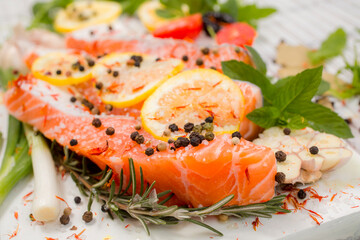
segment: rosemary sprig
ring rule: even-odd
[[[83,157],[79,157],[72,153],[70,155],[66,147],[65,150],[65,158],[54,157],[69,173],[82,194],[89,196],[88,211],[90,211],[93,200],[102,201],[106,206],[111,219],[114,213],[122,222],[126,218],[132,218],[138,220],[149,235],[150,232],[147,224],[164,225],[176,224],[183,221],[199,225],[221,236],[223,234],[201,220],[207,216],[224,215],[238,217],[240,218],[253,216],[258,217],[271,218],[271,215],[279,212],[286,213],[291,211],[282,208],[285,195],[277,196],[268,202],[243,206],[224,206],[233,199],[234,195],[228,196],[211,206],[199,208],[193,208],[179,207],[175,205],[171,206],[163,205],[175,195],[169,190],[157,194],[154,188],[155,182],[145,187],[142,169],[140,167],[140,182],[137,181],[133,159],[129,158],[129,182],[123,191],[125,177],[122,169],[119,177],[120,181],[119,189],[116,191],[115,181],[112,178],[115,173],[107,167],[103,170],[95,170],[90,168],[91,161]],[[140,183],[140,194],[137,193],[137,183]],[[127,194],[131,186],[131,194]],[[165,198],[160,201],[159,198]]]

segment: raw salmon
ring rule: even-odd
[[[96,128],[91,124],[94,117],[79,103],[70,103],[71,94],[40,80],[28,76],[19,78],[9,90],[4,94],[4,102],[11,114],[20,120],[32,125],[39,130],[48,138],[68,147],[80,155],[86,156],[102,168],[108,165],[118,174],[123,166],[127,170],[128,158],[133,157],[137,169],[141,166],[144,172],[144,181],[149,182],[156,181],[157,191],[172,190],[177,198],[183,203],[197,207],[210,205],[231,194],[236,195],[229,204],[243,205],[268,201],[274,196],[276,165],[274,154],[271,149],[263,146],[257,146],[243,138],[238,145],[232,145],[230,135],[220,135],[210,142],[205,141],[197,147],[180,148],[175,151],[169,150],[162,152],[156,152],[151,157],[144,154],[145,149],[150,146],[155,147],[159,141],[154,139],[149,133],[140,130],[140,134],[144,135],[147,145],[143,144],[139,145],[131,140],[129,136],[138,122],[131,117],[108,115],[99,115],[103,126]],[[110,136],[105,133],[107,127],[115,128],[115,134]],[[76,139],[79,143],[73,147],[69,145],[70,139]],[[126,176],[129,172],[125,171]]]

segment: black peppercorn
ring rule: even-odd
[[[182,147],[186,147],[190,144],[190,140],[187,138],[183,137],[179,137],[177,140],[178,142],[179,140]]]
[[[185,133],[186,132],[191,132],[193,130],[194,126],[194,124],[192,123],[186,123],[184,126]]]
[[[74,146],[78,144],[78,141],[75,139],[71,139],[70,142],[70,146]]]
[[[285,153],[282,151],[277,151],[275,154],[276,160],[279,162],[283,162],[285,161],[287,156],[286,153]]]
[[[103,87],[103,83],[101,82],[97,82],[95,86],[98,90],[101,90]]]
[[[346,120],[345,118],[345,122],[348,124],[351,124],[352,123],[352,119],[351,118],[347,118]]]
[[[145,139],[143,135],[138,135],[135,139],[136,143],[141,144],[143,144],[145,141]]]
[[[305,199],[306,197],[306,192],[304,190],[300,189],[297,194],[298,198],[301,199]]]
[[[154,149],[150,147],[145,150],[145,154],[148,156],[150,156],[154,154]]]
[[[161,58],[156,58],[155,60],[156,62],[161,61]]]
[[[188,56],[186,55],[185,54],[182,58],[183,61],[186,62],[189,60]]]
[[[106,130],[106,134],[109,135],[113,135],[115,133],[115,129],[112,127],[108,127]]]
[[[95,64],[95,62],[93,60],[89,59],[87,61],[89,67],[93,67]]]
[[[70,99],[70,101],[74,103],[74,101],[75,103],[77,99],[76,98],[76,97],[72,96]]]
[[[131,133],[130,138],[134,141],[136,141],[136,137],[139,136],[139,133],[136,131]]]
[[[195,147],[201,144],[202,141],[200,135],[198,134],[199,135],[193,134],[195,135],[190,136],[190,144]]]
[[[169,137],[168,142],[169,144],[174,143],[174,139],[170,138]]]
[[[172,124],[170,124],[169,127],[170,131],[173,132],[178,131],[179,130],[178,126],[174,123]]]
[[[108,212],[109,209],[107,205],[105,204],[104,203],[101,207],[101,211],[104,212]]]
[[[105,108],[107,111],[112,111],[113,110],[113,106],[109,104],[107,104],[106,103]]]
[[[57,70],[56,73],[57,75],[61,75],[62,71],[61,70]]]
[[[77,205],[78,204],[81,202],[81,198],[78,196],[77,195],[74,199],[74,201]]]
[[[70,222],[70,218],[69,215],[65,215],[65,214],[61,216],[60,219],[60,223],[64,225],[66,225]]]
[[[241,135],[239,131],[234,132],[232,134],[232,138],[236,137],[240,139],[241,139],[242,136]]]
[[[291,131],[292,130],[288,128],[284,128],[283,131],[284,134],[286,135],[290,135]]]
[[[317,146],[313,146],[311,147],[310,147],[309,151],[311,152],[309,153],[316,155],[314,154],[318,154],[319,150]]]
[[[107,73],[110,74],[112,73],[112,71],[109,67],[109,69],[107,69]]]
[[[134,64],[135,67],[140,67],[140,62],[137,62],[137,60]]]
[[[279,183],[283,183],[285,181],[286,177],[284,173],[282,172],[278,172],[275,176],[275,181]]]
[[[210,51],[209,48],[206,47],[201,49],[202,54],[207,55],[208,55]]]
[[[94,118],[92,122],[92,125],[97,128],[99,128],[101,125],[102,124],[100,119],[98,118]]]
[[[94,107],[93,109],[92,107],[91,113],[95,115],[99,115],[100,114],[100,110],[96,107]]]
[[[174,143],[175,148],[178,148],[182,147],[182,144],[180,139],[177,139]]]
[[[113,73],[113,77],[117,77],[119,74],[119,72],[118,71],[114,71]]]
[[[199,57],[196,61],[196,65],[198,66],[202,66],[203,64],[203,60],[200,58]]]
[[[205,120],[205,122],[209,123],[213,123],[213,117],[207,117]]]
[[[79,71],[83,72],[85,70],[84,66],[80,65],[79,67]]]

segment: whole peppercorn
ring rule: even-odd
[[[282,151],[277,151],[275,154],[276,160],[279,162],[283,162],[285,161],[287,156],[286,153],[285,153]]]
[[[113,106],[111,104],[107,104],[106,103],[105,108],[107,111],[112,111],[113,110]]]
[[[210,131],[213,131],[213,124],[211,123],[206,122],[202,127],[204,130],[212,132]]]
[[[206,123],[213,123],[213,117],[207,117],[205,120]]]
[[[107,71],[108,74],[111,74],[112,73],[112,69],[110,68],[108,68]]]
[[[157,151],[165,151],[167,148],[167,144],[164,142],[160,142],[157,146],[157,148],[156,146]]]
[[[207,55],[209,54],[210,50],[210,49],[206,47],[201,49],[202,54]]]
[[[240,53],[241,51],[239,47],[236,47],[235,50],[236,53]]]
[[[145,141],[145,139],[143,135],[138,135],[135,139],[136,143],[141,144],[143,144]]]
[[[166,136],[170,136],[171,134],[170,130],[166,129],[165,131],[164,129],[163,135]]]
[[[174,143],[175,148],[179,148],[182,147],[182,144],[180,139],[178,138]]]
[[[214,70],[218,70],[217,69],[215,66],[211,66],[210,69]]]
[[[81,198],[78,196],[77,195],[74,199],[74,201],[77,205],[78,204],[81,202]]]
[[[202,140],[201,140],[200,136],[196,135],[192,135],[194,136],[190,136],[190,144],[195,147],[201,144]]]
[[[77,99],[75,98],[77,97],[72,96],[70,99],[71,102],[75,103]]]
[[[71,215],[72,209],[69,207],[68,207],[64,209],[63,214],[69,216]]]
[[[317,146],[313,146],[309,148],[310,153],[314,155],[317,154],[318,154],[319,150]]]
[[[212,141],[215,137],[214,133],[210,132],[206,132],[205,135],[205,139],[208,141]]]
[[[93,67],[95,64],[95,63],[92,59],[88,59],[87,62],[89,67]]]
[[[109,209],[107,205],[105,204],[104,203],[101,207],[101,211],[104,212],[108,212]]]
[[[200,58],[199,57],[196,61],[196,65],[198,66],[202,66],[204,63],[202,59]]]
[[[108,127],[106,130],[106,134],[109,135],[113,135],[115,133],[115,129],[112,127]]]
[[[352,123],[352,119],[351,118],[347,118],[346,120],[345,118],[345,122],[348,124],[351,124]]]
[[[140,67],[140,62],[135,62],[134,65],[136,67]]]
[[[154,154],[154,149],[150,147],[145,150],[145,154],[148,156],[150,156]]]
[[[62,71],[61,70],[57,70],[56,73],[57,75],[61,75]]]
[[[283,183],[285,181],[286,177],[284,173],[282,172],[277,172],[277,174],[275,176],[275,181],[279,183]]]
[[[161,61],[161,58],[156,58],[155,60],[156,62]]]
[[[300,189],[297,194],[298,198],[301,199],[305,199],[306,197],[306,192],[302,189]]]
[[[189,60],[188,56],[186,55],[185,54],[182,58],[183,61],[186,62]]]
[[[175,142],[175,140],[171,138],[170,138],[169,137],[168,142],[170,144]]]
[[[186,147],[190,144],[190,140],[187,138],[183,137],[179,137],[178,140],[180,140],[181,144],[182,147]]]
[[[93,218],[93,213],[91,211],[88,211],[84,212],[84,213],[82,217],[83,221],[85,221],[87,223],[91,222]]]
[[[78,141],[75,139],[71,139],[70,142],[70,146],[74,146],[78,144]]]
[[[98,90],[101,90],[103,87],[103,83],[101,82],[97,82],[95,86]]]
[[[202,129],[202,126],[200,125],[195,125],[193,129],[193,132],[200,133],[201,133]]]
[[[64,225],[67,225],[69,223],[70,219],[69,215],[65,215],[65,214],[61,216],[60,219],[60,223]]]
[[[233,145],[236,145],[240,143],[240,139],[237,137],[233,137],[231,141]]]
[[[229,219],[228,215],[222,214],[221,214],[217,216],[218,220],[221,222],[225,222]]]
[[[286,135],[290,135],[291,131],[292,130],[288,128],[284,128],[283,131],[284,134]]]
[[[119,74],[119,72],[118,71],[114,71],[113,73],[113,77],[117,77]]]
[[[86,99],[84,99],[86,98],[82,99],[81,103],[85,106],[90,109],[94,108],[94,105]]]
[[[138,130],[136,131],[141,130],[141,125],[136,125],[134,128],[136,129],[134,130]]]
[[[242,136],[241,135],[239,131],[234,132],[232,134],[232,138],[236,137],[240,139],[241,139]]]
[[[186,132],[191,132],[193,130],[194,126],[194,124],[192,123],[186,123],[184,126],[185,133]]]
[[[83,72],[85,69],[85,67],[81,65],[79,67],[79,71]]]
[[[179,130],[178,126],[174,123],[172,124],[170,124],[168,128],[169,128],[171,132],[174,132]]]
[[[102,124],[100,119],[98,118],[94,118],[92,122],[92,125],[97,128],[99,128],[101,125]]]
[[[130,134],[130,138],[134,141],[136,141],[136,139],[139,135],[140,134],[136,131],[135,131]]]
[[[100,114],[100,110],[96,107],[95,107],[91,109],[91,113],[94,115],[99,115]]]

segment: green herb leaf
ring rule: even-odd
[[[245,46],[247,50],[248,50],[252,60],[255,65],[257,70],[261,73],[265,75],[266,75],[267,70],[266,65],[263,60],[259,54],[255,49],[250,46]]]
[[[252,4],[250,5],[240,6],[238,10],[237,19],[237,21],[242,22],[246,22],[252,25],[256,26],[257,20],[267,17],[276,12],[276,9],[272,8],[259,8],[256,4]]]
[[[309,51],[308,56],[313,66],[321,63],[324,61],[341,54],[346,44],[346,34],[345,32],[341,27],[334,32],[322,43],[320,48],[316,51],[310,52]]]
[[[238,1],[236,0],[228,0],[221,4],[220,5],[220,12],[222,12],[226,13],[230,15],[235,19],[238,19],[239,10]]]
[[[233,79],[247,81],[252,83],[260,87],[261,90],[265,100],[266,104],[269,104],[273,101],[271,100],[274,87],[271,85],[270,80],[259,71],[255,69],[249,65],[235,60],[231,60],[231,61],[222,62],[222,67],[223,73]]]
[[[1,69],[0,67],[0,87],[6,90],[8,86],[9,82],[10,82],[15,79],[15,75],[13,73],[12,69]]]
[[[177,14],[170,10],[166,9],[156,9],[156,11],[155,11],[158,16],[164,18],[170,19],[176,17],[177,15]]]
[[[280,114],[279,110],[275,107],[270,106],[266,106],[266,107],[259,108],[254,110],[246,116],[248,119],[260,126],[264,128],[269,128],[277,124],[277,120],[279,118]]]
[[[322,79],[319,86],[317,91],[316,94],[316,95],[320,96],[322,95],[330,89],[330,84],[326,81],[323,79]]]
[[[273,104],[280,109],[281,112],[285,110],[297,108],[298,103],[310,101],[317,91],[321,81],[322,71],[322,66],[320,67],[306,70],[289,79],[281,89],[280,88],[274,99]]]
[[[349,128],[347,123],[339,116],[334,112],[330,110],[330,109],[318,104],[310,102],[306,102],[304,103],[299,103],[296,112],[302,115],[309,122],[309,126],[315,130],[322,132],[326,132],[337,136],[341,138],[352,138],[353,136]]]

